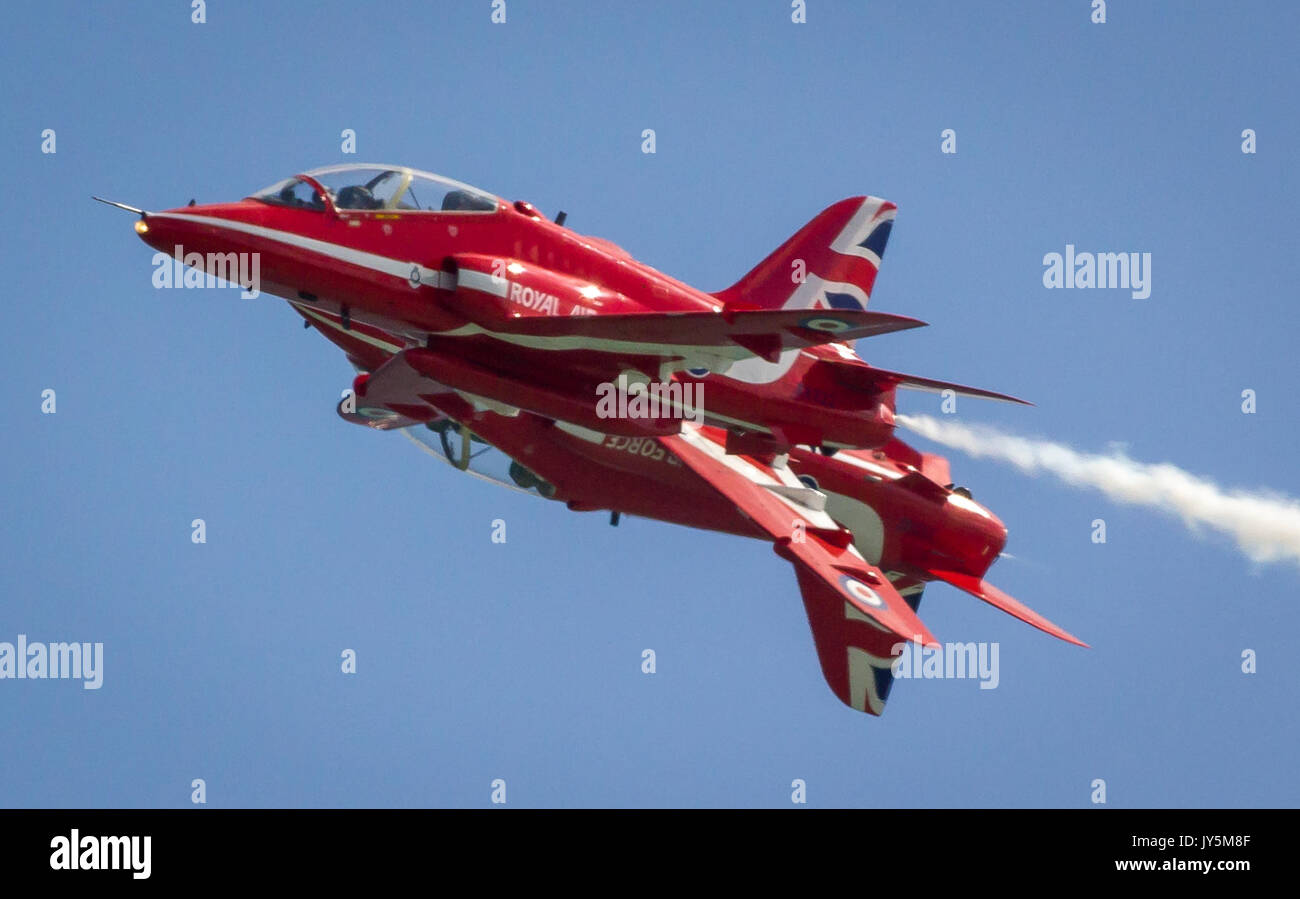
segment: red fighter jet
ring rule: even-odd
[[[893,437],[895,392],[902,387],[1021,402],[1010,396],[874,368],[857,357],[850,341],[922,325],[914,319],[865,310],[895,214],[894,204],[868,196],[843,200],[820,213],[734,286],[710,295],[659,273],[608,241],[577,235],[524,202],[511,203],[464,184],[405,167],[360,165],[322,168],[282,181],[241,201],[152,212],[114,203],[141,216],[135,228],[147,244],[209,274],[256,273],[258,282],[242,285],[286,298],[304,320],[341,348],[359,373],[338,411],[343,418],[379,430],[398,430],[463,471],[585,511],[608,510],[615,525],[623,513],[773,541],[776,552],[794,564],[824,675],[837,697],[857,710],[881,714],[902,645],[938,645],[916,613],[924,583],[942,580],[1064,640],[1080,641],[982,580],[1007,539],[1004,524],[949,481],[947,460],[918,452]],[[663,403],[628,402],[649,392]]]

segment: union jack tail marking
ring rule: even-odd
[[[832,308],[861,310],[866,308],[896,214],[896,207],[892,202],[869,196],[851,198],[836,203],[819,214],[733,286],[714,295],[731,308],[779,309]]]

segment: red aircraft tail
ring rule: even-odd
[[[834,308],[856,310],[866,309],[896,212],[895,204],[870,196],[845,199],[821,212],[733,286],[713,295],[733,309],[777,309]]]

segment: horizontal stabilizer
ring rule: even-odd
[[[845,360],[832,363],[836,376],[847,386],[866,392],[877,392],[897,387],[939,393],[950,390],[958,395],[1026,405],[1033,405],[1027,401],[1010,395],[954,383],[875,368],[865,363]]]
[[[509,332],[541,337],[575,337],[682,345],[719,346],[729,341],[760,353],[874,336],[925,326],[924,322],[910,317],[862,310],[775,310],[725,309],[721,312],[650,313],[610,313],[580,316],[527,316],[489,321],[492,326]]]
[[[930,575],[976,597],[1049,634],[1070,643],[1087,648],[1088,645],[999,589],[978,578],[965,574],[940,570],[929,570]]]

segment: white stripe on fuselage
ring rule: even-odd
[[[471,268],[461,268],[457,274],[455,287],[462,284],[468,289],[490,294],[505,298],[508,292],[508,283],[505,278],[484,273]]]
[[[699,367],[716,357],[731,362],[753,357],[749,351],[728,341],[715,345],[680,345],[617,339],[600,339],[571,335],[553,337],[523,335],[494,331],[471,323],[447,331],[430,333],[445,337],[463,337],[485,335],[504,342],[528,348],[555,351],[578,350],[634,355],[681,356],[683,360],[677,368]],[[357,266],[410,281],[413,269],[419,273],[418,285],[454,290],[457,277],[411,262],[406,262],[336,244],[266,227],[213,217],[174,213],[152,213],[151,217],[177,220],[223,228],[304,249]],[[485,273],[474,273],[482,278],[482,284],[475,284],[473,288],[504,296],[505,284]],[[470,270],[462,270],[461,275],[467,275]]]
[[[836,453],[835,460],[847,463],[866,470],[883,478],[897,479],[904,476],[896,470],[876,465],[847,452]]]
[[[352,338],[371,345],[391,353],[401,352],[405,347],[367,335],[357,329],[344,329],[341,324],[309,307],[303,304],[290,301],[291,305],[302,313]]]
[[[413,268],[419,273],[419,284],[436,287],[454,287],[454,276],[411,262],[405,262],[338,244],[306,237],[294,233],[236,221],[207,216],[173,213],[150,213],[151,218],[171,219],[219,227],[311,251],[361,267],[410,281]]]
[[[738,345],[717,344],[683,345],[645,342],[574,335],[538,336],[494,331],[472,323],[442,332],[430,332],[437,336],[454,338],[485,335],[504,342],[528,348],[557,351],[579,350],[630,355],[681,356],[684,360],[672,366],[680,370],[699,366],[698,356],[723,357],[729,361],[747,358],[753,354]]]

